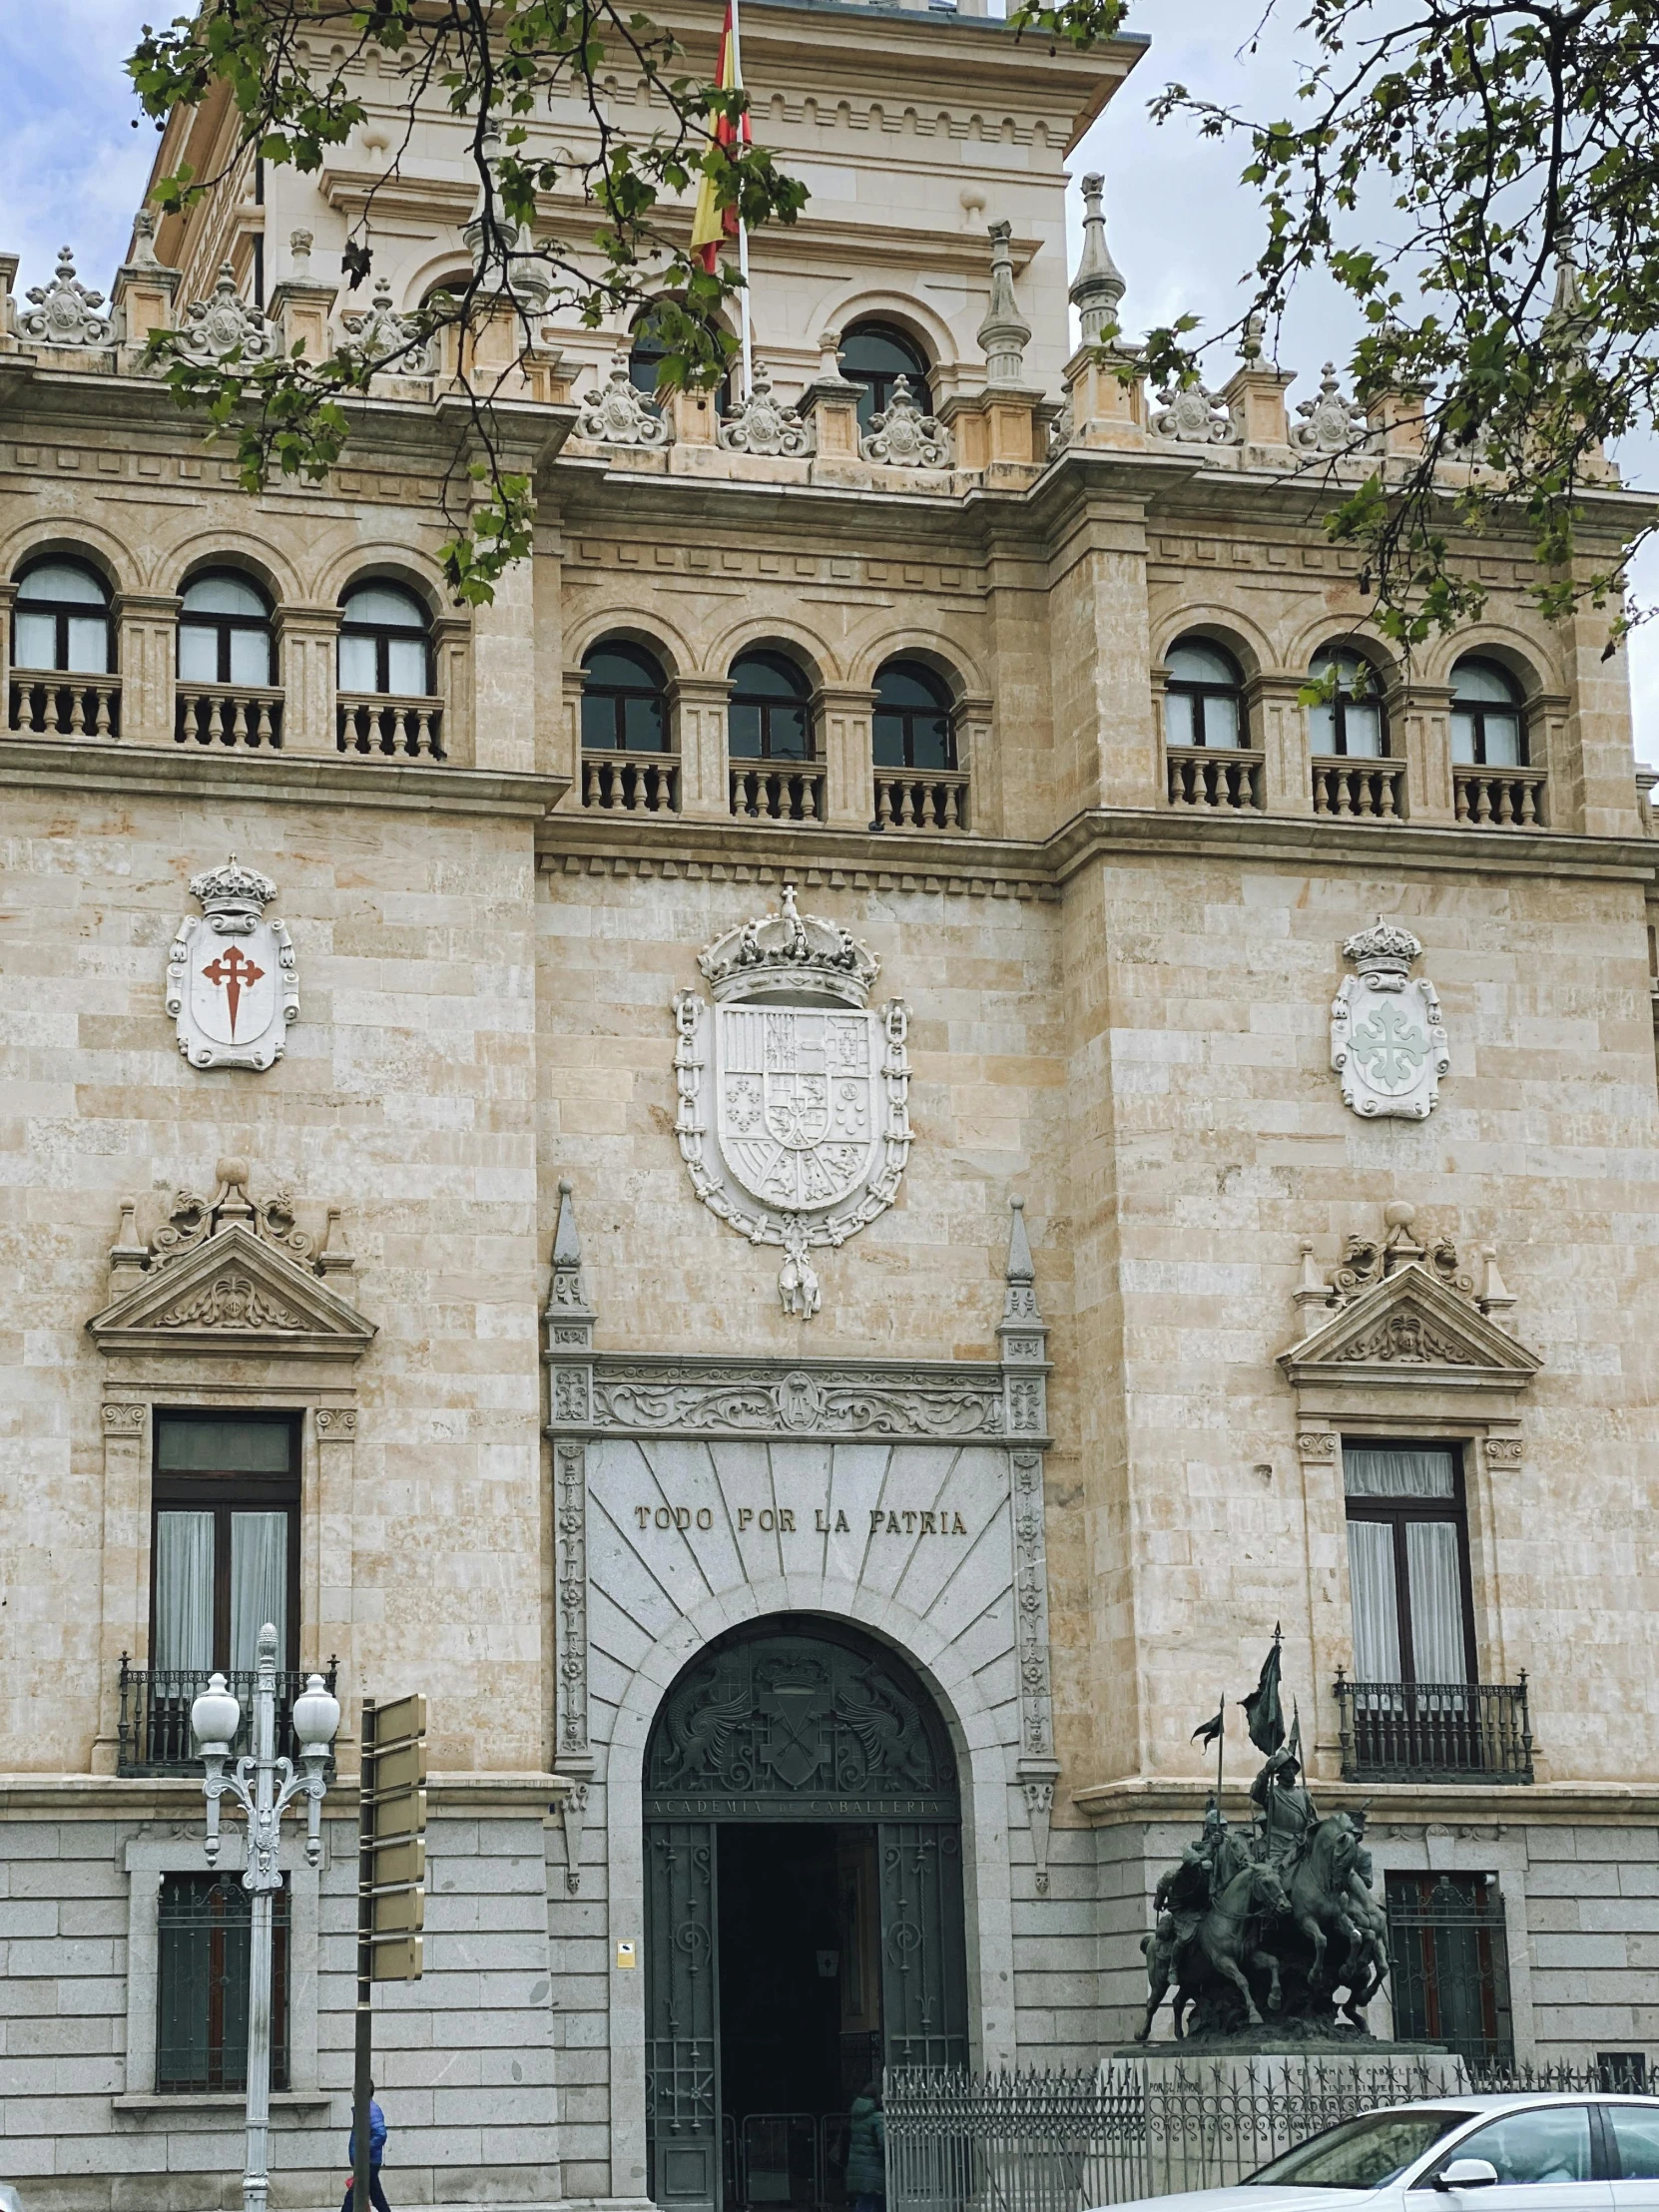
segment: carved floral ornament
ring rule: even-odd
[[[737,404],[722,422],[718,434],[721,447],[754,455],[795,457],[807,454],[810,444],[809,428],[795,407],[783,404],[774,394],[769,373],[762,364],[756,364],[750,396]]]
[[[1422,945],[1409,930],[1379,917],[1373,926],[1348,938],[1341,949],[1359,972],[1344,978],[1331,1008],[1331,1067],[1340,1075],[1343,1101],[1362,1118],[1425,1119],[1437,1102],[1439,1077],[1449,1071],[1450,1061],[1437,994],[1428,978],[1409,976],[1409,967],[1422,953]]]
[[[943,469],[951,466],[951,434],[935,416],[921,413],[907,380],[902,374],[896,376],[888,407],[870,416],[870,430],[860,439],[860,454],[864,460],[893,466]]]
[[[56,272],[50,284],[32,287],[26,294],[27,306],[19,318],[22,334],[34,343],[63,348],[105,347],[112,341],[112,324],[102,293],[84,286],[77,276],[71,247],[60,247]]]
[[[241,298],[231,261],[221,265],[213,293],[191,304],[178,331],[181,351],[188,359],[207,366],[235,357],[239,363],[256,362],[276,355],[278,335],[262,310]]]
[[[136,1200],[122,1201],[120,1231],[110,1255],[110,1304],[87,1325],[104,1352],[299,1352],[330,1359],[357,1359],[377,1332],[331,1285],[330,1278],[350,1276],[355,1261],[344,1245],[339,1208],[328,1208],[321,1242],[298,1226],[291,1192],[280,1188],[262,1201],[251,1197],[249,1162],[228,1156],[218,1162],[212,1198],[182,1188],[174,1194],[163,1222],[147,1240],[138,1236]]]
[[[698,964],[712,987],[713,1005],[691,990],[676,994],[678,1138],[698,1198],[754,1245],[779,1245],[786,1255],[778,1286],[784,1311],[811,1320],[823,1301],[811,1251],[840,1245],[884,1211],[895,1198],[911,1142],[907,1110],[906,1008],[894,998],[875,1013],[865,1003],[879,967],[876,957],[837,924],[797,911],[795,885],[785,885],[781,909],[732,928],[703,951]]]
[[[606,383],[582,403],[576,423],[576,435],[591,442],[628,447],[659,447],[669,443],[669,427],[659,411],[631,381],[628,354],[620,353],[615,357]]]

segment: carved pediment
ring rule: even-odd
[[[266,1241],[243,1221],[233,1221],[181,1256],[137,1274],[134,1286],[87,1324],[103,1352],[248,1357],[278,1355],[356,1361],[372,1340],[377,1330],[306,1266]]]
[[[1360,1292],[1279,1357],[1279,1365],[1293,1383],[1332,1382],[1399,1383],[1514,1390],[1523,1388],[1542,1366],[1541,1360],[1480,1311],[1477,1304],[1414,1259]]]

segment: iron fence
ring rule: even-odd
[[[192,1735],[191,1712],[195,1698],[208,1687],[208,1669],[134,1669],[124,1653],[120,1662],[117,1773],[124,1776],[196,1773],[200,1766],[200,1753]],[[283,1670],[276,1673],[276,1753],[295,1759],[299,1748],[291,1727],[291,1710],[307,1679],[305,1670]],[[227,1684],[242,1705],[242,1721],[232,1748],[234,1758],[250,1753],[255,1670],[239,1669],[227,1673]],[[322,1674],[330,1694],[336,1689],[338,1661],[331,1658]]]
[[[1453,2054],[1425,2053],[1421,2060],[1344,2054],[1335,2058],[1121,2061],[1075,2072],[973,2073],[962,2070],[890,2069],[885,2078],[887,2193],[890,2212],[1072,2212],[1164,2194],[1234,2184],[1309,2136],[1371,2109],[1470,2089],[1606,2089],[1617,2059],[1627,2079],[1644,2063],[1639,2053],[1615,2053],[1588,2070],[1467,2066]]]

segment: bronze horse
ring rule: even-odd
[[[1205,1985],[1218,1980],[1232,1985],[1243,1999],[1249,2023],[1264,2025],[1244,1971],[1245,1964],[1271,1975],[1270,2009],[1279,2003],[1279,1960],[1259,1946],[1255,1936],[1261,1925],[1289,1914],[1291,1904],[1277,1870],[1267,1863],[1251,1863],[1231,1878],[1213,1901],[1191,1937],[1179,1943],[1173,1936],[1173,1923],[1166,1914],[1158,1933],[1142,1939],[1150,1978],[1146,2016],[1135,2040],[1146,2041],[1173,1974],[1178,1977],[1173,2020],[1175,2037],[1182,2038],[1185,2010]]]

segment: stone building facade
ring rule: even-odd
[[[345,1715],[319,1871],[290,1847],[275,2201],[322,2205],[341,2170],[350,2068],[356,1699],[425,1690],[432,1724],[425,1978],[378,1994],[377,2064],[402,2203],[832,2201],[837,2112],[881,2061],[1088,2063],[1136,2024],[1151,1889],[1205,1805],[1193,1724],[1248,1686],[1277,1621],[1319,1803],[1369,1811],[1373,1855],[1408,1973],[1373,2025],[1543,2059],[1647,2048],[1659,2026],[1659,1772],[1653,1730],[1659,1133],[1653,1022],[1654,845],[1604,616],[1540,622],[1522,544],[1482,544],[1483,618],[1400,662],[1321,519],[1344,482],[1410,430],[1249,357],[1220,394],[1151,395],[1081,346],[1122,291],[1094,210],[1068,286],[1062,165],[1142,48],[1056,56],[978,15],[751,0],[745,54],[759,127],[814,190],[802,223],[754,242],[755,350],[777,404],[653,399],[640,335],[545,326],[499,402],[505,440],[537,480],[536,554],[470,615],[442,593],[443,487],[467,454],[448,361],[380,381],[332,478],[251,494],[139,361],[146,330],[181,322],[214,346],[318,343],[349,314],[404,314],[466,264],[461,148],[434,117],[386,189],[397,80],[364,75],[369,121],[315,180],[272,172],[190,222],[140,223],[110,303],[0,257],[0,544],[6,1225],[2,2163],[36,2208],[229,2204],[239,2163],[233,1905],[207,1893],[187,1698],[206,1664],[244,1664],[249,1608],[276,1591],[289,1669],[335,1666]],[[370,204],[379,305],[336,288],[338,247]],[[163,142],[204,170],[230,126],[211,108]],[[792,2076],[744,2017],[810,2019]],[[1588,533],[1615,543],[1636,504],[1609,476]],[[1299,696],[1326,652],[1348,656],[1334,707]],[[711,10],[670,7],[694,54],[713,50]]]

